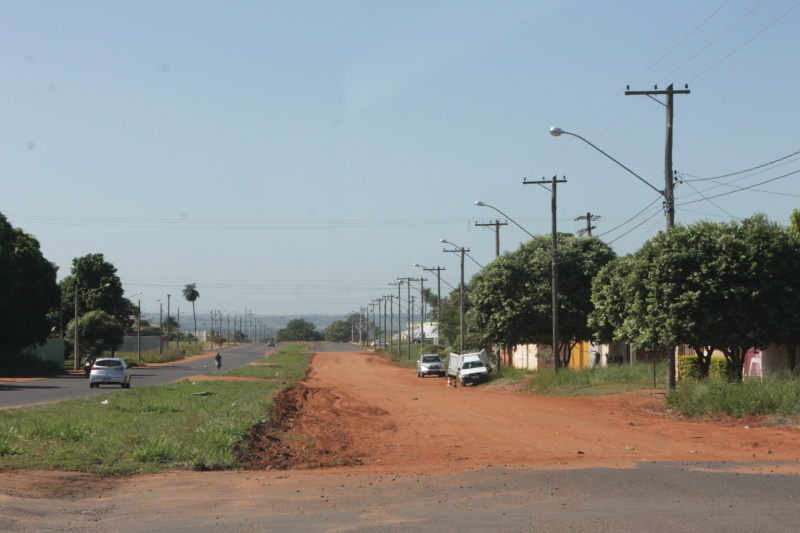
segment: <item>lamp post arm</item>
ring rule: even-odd
[[[496,211],[502,215],[510,221],[520,229],[534,239],[534,236],[527,230],[510,217],[498,209],[493,206],[480,202],[475,202],[476,205],[481,206],[488,207]]]
[[[604,155],[616,163],[638,179],[644,183],[649,187],[654,190],[662,196],[665,195],[664,191],[658,189],[654,186],[620,162],[589,141],[586,139],[576,134],[565,131],[561,131],[560,134],[564,134],[573,136],[580,139],[591,146]]]

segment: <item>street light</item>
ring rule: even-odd
[[[533,238],[534,236],[510,217],[495,207],[484,203],[480,201],[475,201],[475,205],[478,206],[487,207],[496,211],[502,215],[509,220],[524,232]]]
[[[640,176],[618,161],[586,139],[576,134],[564,131],[558,127],[551,127],[549,131],[552,136],[569,135],[577,138],[585,142],[627,171],[641,181],[664,197],[664,201],[666,218],[666,228],[668,232],[673,227],[674,219],[674,198],[672,182],[671,171],[665,173],[665,190],[660,190],[645,180]],[[675,381],[675,350],[671,349],[668,359],[668,389],[674,390],[676,386]],[[671,169],[671,136],[668,142],[668,168]]]
[[[74,359],[74,370],[79,370],[79,341],[78,322],[79,318],[78,303],[79,296],[78,289],[78,279],[76,275],[74,282],[75,286],[74,307],[74,349],[73,353]],[[107,287],[111,285],[111,283],[106,283],[106,284],[86,292],[81,295],[83,297]]]
[[[442,238],[440,241],[444,244],[449,244],[455,246],[458,250],[442,250],[445,252],[460,252],[461,256],[460,266],[461,272],[461,282],[459,288],[460,312],[460,353],[464,353],[465,333],[465,314],[464,281],[464,259],[465,255],[468,250]]]
[[[617,160],[589,141],[579,135],[565,131],[558,127],[551,127],[549,131],[552,136],[557,137],[564,135],[569,135],[577,138],[588,144],[627,171],[666,199],[667,204],[667,230],[672,226],[669,214],[674,210],[674,203],[670,201],[666,191],[660,190]]]

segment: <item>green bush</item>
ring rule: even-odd
[[[692,355],[678,356],[679,375],[681,379],[697,381],[702,379],[699,362],[697,356]],[[729,379],[732,375],[732,371],[729,367],[729,363],[725,357],[717,356],[712,356],[709,368],[709,377]]]

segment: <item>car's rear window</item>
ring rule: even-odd
[[[100,361],[96,361],[94,366],[99,367],[108,367],[113,368],[120,367],[122,366],[122,362],[117,360],[98,360]]]

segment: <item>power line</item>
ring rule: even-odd
[[[773,178],[752,185],[747,187],[737,187],[738,190],[730,191],[705,198],[699,200],[695,200],[682,203],[681,206],[708,200],[708,199],[715,198],[753,189],[755,187],[768,183],[796,174],[800,173],[800,169],[792,172]],[[731,185],[729,186],[736,187]]]
[[[712,201],[704,195],[695,187],[691,183],[687,183],[694,191],[706,200],[712,205],[721,211],[727,214],[734,219],[741,222],[741,219],[732,214],[721,207]]]
[[[737,52],[742,48],[758,37],[768,29],[800,5],[800,2],[799,2],[785,12],[755,35],[725,56],[707,68],[689,81],[693,82]],[[760,7],[761,4],[754,9]],[[763,4],[767,0],[764,0]]]
[[[706,178],[701,178],[694,176],[688,175],[697,179],[694,180],[683,180],[684,182],[693,181],[707,181],[720,179],[737,175],[749,172],[766,167],[800,154],[800,150],[793,153],[772,161],[764,164],[753,167],[748,169],[735,172],[718,176]]]

